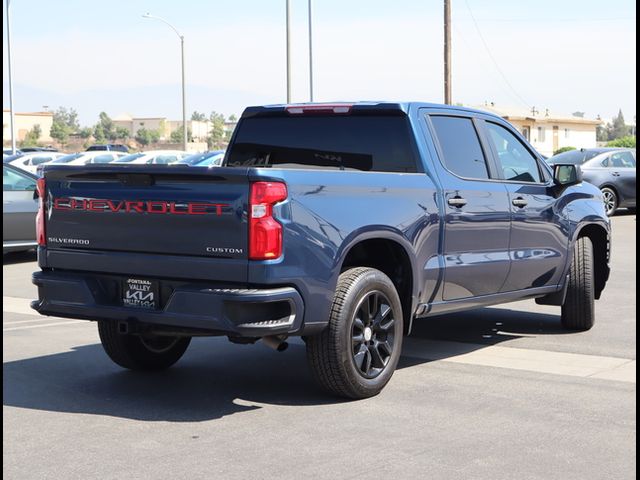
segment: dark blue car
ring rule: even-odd
[[[547,165],[516,129],[498,116],[470,109],[422,103],[357,103],[284,105],[246,108],[232,137],[223,165],[215,168],[163,165],[129,165],[47,166],[39,187],[41,203],[38,225],[40,271],[32,276],[40,297],[31,306],[43,314],[97,321],[102,346],[113,361],[122,367],[139,370],[167,369],[183,355],[193,336],[222,335],[239,344],[261,342],[283,351],[288,336],[303,336],[312,375],[331,393],[352,399],[376,395],[391,378],[400,357],[403,339],[425,317],[530,298],[547,305],[558,305],[562,325],[569,330],[588,330],[595,322],[595,303],[608,282],[610,226],[599,189],[583,180],[575,164]]]

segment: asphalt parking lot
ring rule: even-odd
[[[195,339],[184,358],[166,373],[144,374],[125,371],[112,364],[100,346],[95,323],[42,317],[28,309],[28,300],[37,297],[29,275],[37,268],[33,254],[10,254],[3,259],[3,474],[9,479],[174,479],[351,478],[444,479],[635,479],[636,455],[636,216],[623,213],[614,216],[612,276],[597,306],[597,325],[587,333],[567,333],[559,327],[559,308],[539,306],[530,301],[422,320],[405,344],[404,355],[392,381],[377,398],[347,403],[325,396],[309,379],[303,343],[295,340],[287,351],[279,354],[262,345],[234,345],[221,338]]]

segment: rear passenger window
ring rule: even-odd
[[[431,116],[431,121],[435,129],[437,138],[443,157],[442,161],[448,170],[457,175],[464,178],[483,179],[489,178],[485,157],[481,147],[478,135],[471,119],[467,118],[443,116]]]
[[[514,135],[505,128],[499,125],[487,121],[486,125],[489,133],[489,139],[495,145],[505,180],[524,182],[541,182],[541,177],[537,162],[534,157]]]
[[[300,169],[355,170],[367,171],[413,173],[417,172],[417,163],[414,148],[414,138],[407,118],[403,116],[365,115],[303,115],[248,118],[240,120],[226,166],[239,167],[263,167]]]

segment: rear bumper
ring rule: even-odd
[[[153,310],[122,306],[118,301],[118,295],[111,286],[116,284],[117,278],[109,282],[95,276],[72,272],[61,272],[42,271],[33,273],[32,281],[38,288],[39,299],[31,303],[32,308],[44,315],[91,320],[109,320],[179,329],[192,329],[213,334],[246,337],[260,337],[270,335],[293,334],[300,333],[303,325],[304,305],[302,298],[295,288],[289,287],[262,289],[238,289],[208,288],[198,284],[183,284],[172,289],[161,309]]]

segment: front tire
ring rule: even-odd
[[[569,277],[569,283],[565,300],[561,310],[561,320],[563,327],[571,330],[584,331],[591,329],[595,321],[595,311],[593,265],[593,248],[591,240],[587,237],[580,237],[574,247]]]
[[[618,198],[616,192],[612,189],[608,187],[601,188],[601,190],[603,197],[605,208],[605,212],[607,216],[612,216],[615,212],[618,207],[618,202],[619,204]]]
[[[324,389],[338,396],[354,399],[368,398],[377,395],[389,381],[397,365],[401,351],[403,331],[403,318],[401,302],[393,282],[383,273],[373,268],[358,267],[347,270],[340,275],[331,309],[329,324],[322,333],[306,338],[307,357],[313,376]]]
[[[103,348],[112,361],[122,367],[133,370],[162,370],[170,367],[182,357],[190,343],[191,337],[164,336],[147,334],[142,335],[122,334],[118,332],[117,322],[101,320],[98,324],[99,335]]]

